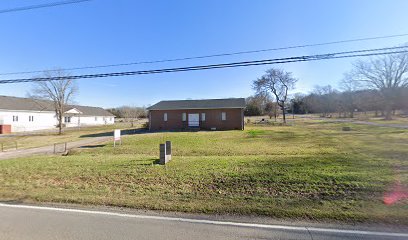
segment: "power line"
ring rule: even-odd
[[[301,62],[345,58],[358,57],[382,55],[402,53],[408,53],[408,46],[402,46],[398,47],[394,47],[370,49],[358,50],[323,54],[303,56],[292,57],[261,60],[238,62],[218,64],[173,68],[147,70],[123,72],[104,73],[79,75],[71,76],[51,77],[29,78],[16,79],[0,80],[0,84],[13,83],[35,82],[74,79],[100,78],[111,77],[125,76],[140,75],[153,74],[175,72],[181,72],[203,70],[227,68],[240,67],[264,65],[281,64],[286,63]]]
[[[34,9],[45,8],[54,7],[64,5],[73,4],[90,1],[92,0],[67,0],[69,1],[64,1],[47,3],[35,5],[26,6],[14,8],[12,8],[0,10],[0,14],[13,12],[30,10]]]
[[[331,45],[336,44],[354,42],[384,39],[408,36],[408,33],[402,34],[381,36],[362,38],[343,40],[329,42],[300,45],[282,47],[265,49],[257,50],[243,51],[237,52],[208,55],[189,57],[169,59],[158,60],[148,61],[144,61],[125,63],[113,64],[103,65],[99,65],[80,67],[66,68],[60,70],[66,71],[77,70],[92,69],[113,67],[128,66],[133,65],[148,64],[169,62],[184,61],[186,60],[201,59],[218,57],[229,56],[256,53],[274,51],[302,48],[317,46]],[[52,68],[47,70],[42,70],[26,71],[16,72],[0,73],[0,76],[8,75],[29,74],[37,73],[41,73],[45,71],[52,71]]]

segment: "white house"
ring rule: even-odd
[[[0,96],[0,126],[4,126],[11,127],[11,132],[18,132],[39,130],[56,128],[58,123],[53,105],[53,102],[49,101],[32,99],[33,98],[22,98],[6,96]],[[66,105],[67,110],[64,115],[64,123],[66,127],[90,126],[114,124],[114,116],[110,113],[102,108],[96,107],[73,105]]]

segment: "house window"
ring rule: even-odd
[[[164,113],[164,121],[167,121],[167,113]]]
[[[221,120],[224,121],[226,120],[226,112],[222,112],[221,116]]]
[[[66,123],[70,123],[71,121],[71,117],[64,117],[64,122]]]
[[[13,116],[13,122],[18,122],[18,116]]]
[[[186,113],[182,113],[182,121],[186,121],[186,117],[187,119],[186,114]]]
[[[98,121],[98,117],[95,117],[95,121]]]
[[[201,113],[201,121],[205,121],[206,119],[206,114],[205,113]]]
[[[34,116],[29,116],[29,122],[33,122],[34,120]]]
[[[112,117],[110,117],[110,121],[112,121]]]

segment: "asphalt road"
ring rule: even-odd
[[[67,239],[96,239],[100,240],[109,239],[121,240],[128,239],[175,239],[182,240],[243,239],[311,239],[315,240],[322,239],[330,240],[337,239],[408,239],[408,234],[384,232],[347,230],[342,229],[303,227],[276,225],[253,224],[191,219],[129,214],[109,212],[26,206],[22,205],[12,205],[0,204],[0,240],[21,240],[28,239],[32,240]]]

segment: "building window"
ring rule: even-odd
[[[13,116],[13,122],[18,122],[18,116]]]
[[[34,120],[34,116],[29,116],[29,122],[33,122]]]
[[[205,121],[206,119],[206,114],[205,113],[201,113],[201,121]]]
[[[164,121],[167,121],[167,113],[164,113]]]
[[[64,122],[66,123],[70,123],[71,121],[71,117],[64,117]]]
[[[98,117],[95,117],[95,121],[98,121]]]
[[[221,116],[221,120],[224,121],[226,120],[226,112],[222,112]]]
[[[112,117],[110,117],[110,121],[112,121]]]
[[[182,113],[182,120],[183,122],[186,121],[187,117],[186,118],[186,113]]]

